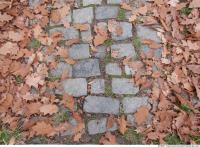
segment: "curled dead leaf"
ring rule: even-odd
[[[41,113],[45,115],[50,114],[51,115],[58,112],[58,107],[56,105],[52,104],[46,104],[42,106],[39,108],[39,109]]]

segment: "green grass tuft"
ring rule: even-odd
[[[186,112],[189,113],[193,112],[192,111],[187,105],[182,104],[181,106],[180,104],[180,108]]]
[[[54,115],[53,119],[56,124],[58,124],[62,122],[68,121],[70,117],[70,115],[69,111],[61,111],[63,112],[59,112]]]
[[[125,132],[124,137],[124,138],[132,144],[142,144],[142,140],[143,136],[142,135],[137,133],[132,127],[131,129],[129,129]]]
[[[112,91],[112,86],[111,85],[106,83],[105,86],[105,96],[113,96],[114,94]]]
[[[200,144],[200,136],[191,136],[190,138],[198,144]]]
[[[107,64],[111,62],[112,62],[112,58],[110,53],[107,53],[104,59],[104,63]]]
[[[113,44],[113,40],[111,39],[107,39],[106,41],[105,39],[104,45],[109,46],[111,46]]]
[[[189,15],[191,13],[192,9],[193,8],[189,8],[187,5],[187,7],[183,7],[180,11],[180,14],[187,15]]]
[[[126,11],[125,10],[120,8],[118,14],[117,19],[121,21],[126,19],[126,15],[125,14]]]
[[[166,139],[164,139],[167,144],[172,145],[184,144],[184,142],[180,140],[179,136],[175,134],[170,134],[166,137],[164,138]]]
[[[41,42],[36,39],[32,39],[28,46],[30,49],[36,49],[40,48],[41,44]]]
[[[9,133],[10,132],[6,130],[2,130],[1,132],[0,130],[0,144],[8,144],[9,141],[11,137]]]
[[[49,75],[49,76],[45,78],[47,82],[48,81],[53,82],[60,79],[60,77],[56,77],[56,76]]]
[[[18,128],[13,131],[11,131],[4,129],[3,128],[0,132],[0,144],[8,144],[12,136],[13,137],[16,139],[19,139],[21,137],[21,133],[19,129]]]
[[[137,37],[133,38],[133,44],[135,48],[140,49],[142,45],[142,43],[140,37],[136,36]]]
[[[15,80],[17,84],[19,84],[23,83],[23,79],[22,76],[18,75],[19,76],[15,76]]]

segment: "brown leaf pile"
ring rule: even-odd
[[[152,26],[160,23],[161,27],[157,28],[157,33],[162,40],[162,44],[158,44],[151,40],[143,40],[143,43],[148,45],[152,49],[160,48],[162,45],[162,55],[161,59],[157,58],[151,51],[146,54],[141,53],[141,57],[143,64],[134,68],[135,62],[126,62],[130,59],[123,60],[125,64],[129,64],[134,69],[138,69],[134,77],[134,82],[141,87],[141,89],[151,88],[151,93],[150,95],[153,109],[150,112],[154,114],[152,126],[147,128],[139,128],[139,130],[145,134],[147,142],[150,140],[158,140],[162,143],[165,143],[164,139],[168,134],[175,133],[186,143],[194,143],[191,138],[191,136],[200,136],[200,70],[200,24],[199,26],[200,18],[200,4],[199,0],[188,0],[184,1],[174,0],[154,0],[133,11],[133,14],[130,19],[131,22],[135,23],[139,15],[140,16],[144,25]],[[148,113],[145,108],[140,108],[135,115],[136,121],[138,124],[142,123],[145,118],[146,113]],[[143,113],[143,116],[139,115]],[[186,10],[190,12],[185,12]]]
[[[78,141],[83,133],[84,125],[81,115],[82,111],[74,112],[74,98],[66,93],[63,97],[62,101],[54,94],[48,91],[54,91],[58,86],[59,81],[68,78],[67,73],[63,73],[60,79],[53,81],[47,80],[49,70],[54,69],[58,62],[54,59],[50,61],[48,59],[50,55],[55,55],[60,57],[70,64],[75,64],[74,60],[68,57],[67,49],[59,46],[58,43],[61,39],[62,34],[57,32],[49,35],[46,29],[50,19],[54,22],[58,22],[69,13],[70,8],[73,3],[72,0],[65,2],[67,3],[62,4],[55,0],[50,1],[46,0],[42,0],[39,5],[33,9],[28,6],[28,1],[20,0],[22,1],[16,0],[9,1],[5,0],[0,0],[0,34],[0,94],[0,119],[2,125],[0,129],[5,128],[13,131],[19,128],[22,135],[21,144],[28,139],[36,135],[41,135],[52,136],[70,130],[75,133],[74,141]],[[59,124],[54,124],[53,115],[60,111],[61,107],[67,109],[73,113],[72,116],[77,122],[77,126],[73,126],[67,122],[62,122]],[[87,30],[86,26],[79,24],[75,24],[75,29]],[[33,48],[30,44],[35,40],[40,41],[40,46]],[[10,143],[11,144],[17,143],[15,138],[11,138]],[[49,10],[48,5],[52,5],[53,11]],[[33,19],[36,23],[33,23]]]

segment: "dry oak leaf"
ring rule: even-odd
[[[125,117],[123,114],[118,120],[119,126],[119,130],[121,134],[124,134],[126,132],[127,128],[126,125],[127,127],[127,121],[126,123]]]
[[[81,139],[82,133],[78,132],[80,133],[75,134],[73,138],[73,141],[77,142]]]
[[[199,78],[197,77],[192,77],[192,81],[195,87],[197,95],[197,96],[200,100],[200,91]]]
[[[137,9],[135,13],[137,13],[138,15],[138,13],[142,15],[145,15],[146,14],[148,10],[146,5],[144,6],[143,6]]]
[[[82,31],[87,31],[89,29],[87,24],[84,24],[77,23],[73,24],[73,26],[74,28],[79,30]]]
[[[107,40],[107,36],[105,36],[97,34],[94,38],[93,40],[94,44],[94,46],[97,46],[102,44]]]
[[[190,3],[190,7],[193,8],[200,8],[200,1],[198,0],[194,0]]]
[[[173,7],[177,7],[176,6],[179,2],[179,0],[171,0],[167,3],[169,4]]]
[[[193,73],[200,74],[200,65],[192,64],[188,65],[187,64],[187,68],[193,72]]]
[[[37,122],[36,125],[35,125],[31,128],[31,132],[32,132],[37,135],[42,135],[53,136],[55,133],[55,131],[51,124],[47,123],[43,121],[41,122]]]
[[[35,38],[37,38],[42,35],[42,31],[43,31],[41,26],[40,25],[36,25],[33,29],[33,33]]]
[[[67,49],[61,47],[57,47],[58,51],[57,54],[62,57],[65,58],[69,57],[68,56],[68,52]]]
[[[2,1],[4,0],[0,1],[0,10],[2,10],[10,5],[10,2],[8,1]]]
[[[19,45],[18,47],[17,43],[7,42],[1,46],[0,49],[0,55],[6,55],[7,54],[16,55],[19,50]]]
[[[0,22],[5,22],[6,21],[7,22],[13,19],[14,18],[6,13],[2,14],[0,12]]]
[[[35,74],[30,74],[32,75],[28,75],[26,78],[26,82],[25,83],[31,87],[32,86],[36,88],[38,88],[39,85],[43,85],[44,83],[44,78],[42,76]]]
[[[104,144],[109,144],[107,145],[111,144],[109,145],[116,144],[116,137],[109,132],[107,132],[104,137],[103,135],[99,141],[99,143]]]
[[[34,103],[26,104],[25,103],[26,112],[25,110],[25,115],[30,116],[33,114],[38,114],[39,112],[39,108],[43,105],[39,102],[32,102]]]
[[[45,115],[50,114],[51,115],[58,112],[58,107],[56,105],[52,104],[48,104],[44,105],[39,108],[40,112],[44,114]]]
[[[148,108],[144,106],[140,107],[134,115],[135,119],[135,122],[139,125],[143,124],[146,120],[148,116],[149,112]]]
[[[137,15],[133,14],[135,15],[131,15],[130,19],[129,17],[129,22],[135,22],[137,19]]]
[[[69,94],[64,94],[62,102],[64,105],[72,111],[74,110],[74,104],[75,102],[73,96],[67,95]]]
[[[9,39],[13,40],[11,41],[16,41],[17,42],[23,40],[25,36],[24,32],[22,30],[21,32],[9,31],[8,34]]]
[[[120,4],[122,9],[128,10],[131,11],[132,9],[130,5],[124,2],[123,2]]]
[[[57,23],[60,21],[60,17],[61,17],[58,10],[52,10],[50,16],[52,22]]]
[[[67,58],[66,60],[65,58],[65,62],[71,65],[75,64],[77,62],[75,60],[71,58]]]
[[[60,19],[62,19],[69,14],[70,10],[70,5],[64,5],[63,7],[59,9],[60,17]]]
[[[164,64],[170,64],[171,63],[169,59],[165,58],[161,58],[161,62]]]

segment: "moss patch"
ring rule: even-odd
[[[40,41],[39,41],[36,39],[32,39],[28,46],[28,48],[32,49],[36,49],[40,48],[41,44]]]
[[[70,115],[69,111],[66,110],[66,111],[59,112],[54,115],[53,119],[56,124],[58,124],[62,122],[68,121],[70,117]]]
[[[106,41],[105,39],[104,45],[109,46],[111,46],[113,44],[113,40],[111,39],[107,39]]]
[[[126,19],[126,15],[125,14],[126,11],[125,10],[120,8],[118,14],[117,19],[121,21]]]
[[[142,43],[140,37],[136,36],[137,37],[133,38],[133,44],[135,48],[140,49],[142,45]]]
[[[191,13],[192,9],[191,7],[190,9],[187,5],[186,7],[184,7],[180,10],[180,14],[185,15],[189,15]]]
[[[19,139],[21,136],[20,130],[17,128],[17,129],[13,131],[5,130],[7,129],[2,129],[0,132],[0,144],[8,144],[11,138],[14,137],[15,139]]]
[[[114,94],[112,91],[112,86],[111,85],[106,83],[105,86],[105,96],[113,96]]]
[[[170,134],[166,137],[164,138],[166,139],[164,139],[167,144],[172,145],[184,144],[184,142],[180,140],[179,136],[175,134]]]
[[[111,62],[112,62],[112,58],[110,53],[107,53],[104,59],[104,63],[107,64]]]
[[[142,140],[143,136],[142,135],[137,133],[134,129],[130,128],[132,129],[129,129],[125,132],[124,137],[124,138],[132,144],[142,144]]]

